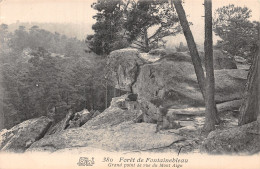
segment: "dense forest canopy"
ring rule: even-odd
[[[24,26],[20,26],[14,33],[8,31],[8,25],[2,24],[0,30],[1,40],[1,49],[0,54],[1,58],[2,86],[4,90],[3,110],[5,118],[6,127],[10,127],[22,121],[27,119],[44,115],[59,120],[70,108],[74,111],[79,111],[85,108],[91,110],[93,109],[102,111],[106,107],[105,102],[105,94],[110,88],[111,94],[107,96],[112,97],[113,92],[111,87],[106,87],[103,78],[103,69],[105,62],[96,55],[89,52],[87,45],[82,41],[76,39],[67,37],[58,33],[52,33],[36,26],[31,27],[27,32]]]

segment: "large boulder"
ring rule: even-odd
[[[135,49],[122,49],[111,52],[108,61],[108,65],[112,71],[112,79],[115,84],[115,87],[125,91],[132,92],[138,95],[138,99],[146,100],[157,106],[162,105],[166,107],[170,105],[174,108],[184,108],[194,106],[203,106],[204,102],[197,81],[194,69],[189,52],[181,52],[168,54],[166,51],[154,51],[150,54],[140,53]],[[235,62],[221,51],[215,50],[214,53],[214,64],[215,69],[222,69],[220,70],[215,70],[216,92],[216,99],[217,103],[220,103],[237,99],[241,99],[248,72],[244,70],[237,70]],[[200,53],[202,61],[204,62],[204,55],[202,51]]]
[[[139,66],[143,64],[144,60],[140,58],[140,54],[137,49],[132,49],[128,48],[130,49],[122,49],[114,51],[108,56],[108,60],[107,64],[111,72],[113,80],[115,84],[115,87],[121,90],[127,91],[131,92],[132,88],[131,90],[132,85],[136,80],[138,74],[139,68]]]
[[[31,146],[31,144],[40,139],[44,136],[46,132],[49,128],[51,126],[52,122],[49,118],[45,117],[42,117],[38,118],[27,120],[19,124],[8,130],[5,129],[0,131],[0,150],[4,151],[15,152],[24,152],[27,148]]]
[[[239,63],[246,63],[248,61],[246,59],[240,56],[234,56],[235,61]]]
[[[150,150],[158,148],[170,146],[174,142],[179,140],[183,140],[183,138],[177,135],[171,133],[169,134],[155,133],[156,128],[156,124],[142,123],[125,122],[118,125],[112,126],[110,127],[91,130],[91,129],[86,130],[85,128],[75,128],[64,131],[58,135],[49,135],[40,140],[36,142],[27,150],[28,152],[37,151],[56,151],[61,149],[77,147],[91,147],[108,151],[135,151]]]
[[[89,128],[94,128],[96,129],[101,128],[105,128],[120,124],[121,123],[128,121],[135,121],[137,120],[139,116],[143,116],[143,112],[140,105],[141,104],[136,101],[129,101],[128,96],[127,94],[119,97],[116,97],[112,99],[110,107],[104,110],[102,113],[98,115],[94,118],[86,122],[82,127]],[[143,121],[143,117],[142,120],[140,121]]]
[[[85,109],[79,112],[74,113],[71,111],[68,112],[65,118],[61,120],[61,121],[50,127],[51,128],[47,131],[46,135],[50,135],[53,134],[58,133],[69,128],[73,128],[80,127],[83,125],[93,117],[96,112],[94,111],[89,112],[87,109]]]
[[[64,130],[65,130],[69,123],[69,122],[73,117],[73,113],[74,112],[70,111],[66,114],[66,117],[59,122],[55,124],[54,122],[47,132],[46,135],[50,135],[56,133],[58,133]]]
[[[93,111],[90,112],[86,109],[81,110],[83,111],[77,112],[75,113],[73,117],[69,122],[68,126],[65,128],[70,128],[81,127],[83,125],[92,118],[95,112]]]
[[[234,58],[233,58],[219,50],[214,50],[213,53],[213,58],[214,68],[215,70],[226,69],[237,69],[237,66]],[[205,62],[205,57],[203,52],[201,52],[201,57],[204,64]]]
[[[207,138],[203,143],[202,146],[202,150],[208,153],[217,154],[252,154],[260,152],[260,124],[259,120],[254,122],[233,128],[222,130],[217,130],[210,133]]]
[[[136,83],[133,86],[133,92],[138,94],[138,97],[149,101],[156,105],[162,105],[166,107],[170,105],[175,106],[171,108],[183,108],[197,106],[203,106],[204,102],[198,85],[197,80],[193,66],[190,62],[186,62],[185,59],[180,61],[173,60],[169,58],[165,58],[150,64],[146,64],[141,67]],[[242,98],[244,86],[246,82],[247,75],[247,71],[243,70],[233,69],[227,69],[223,70],[215,70],[215,74],[216,102],[219,103]]]
[[[132,94],[128,94],[118,97],[112,99],[111,106],[99,115],[85,123],[83,127],[90,129],[97,129],[110,127],[129,121],[136,123],[146,122],[147,123],[153,123],[158,125],[159,123],[160,129],[172,129],[178,127],[175,122],[177,120],[177,116],[174,115],[176,114],[171,113],[167,113],[162,116],[162,113],[160,113],[159,108],[155,105],[149,102],[150,101],[140,100],[133,101],[130,99],[129,101],[129,99]]]

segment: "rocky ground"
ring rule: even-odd
[[[107,108],[103,113],[85,110],[75,113],[69,112],[63,120],[56,124],[46,117],[42,117],[28,120],[8,130],[1,130],[0,135],[0,148],[2,151],[17,152],[29,152],[42,151],[53,152],[72,151],[77,152],[98,150],[130,153],[128,152],[159,152],[182,153],[197,153],[202,152],[218,154],[242,153],[246,154],[251,153],[256,153],[260,151],[260,127],[259,122],[255,122],[238,127],[239,108],[243,94],[243,89],[246,82],[247,72],[247,66],[238,66],[242,69],[237,69],[236,62],[219,51],[214,51],[216,87],[216,99],[218,111],[222,121],[217,127],[217,130],[212,132],[207,136],[201,134],[201,129],[205,120],[204,116],[205,110],[202,97],[198,87],[196,78],[190,56],[187,52],[170,54],[162,50],[154,51],[148,54],[140,54],[137,50],[131,49],[125,49],[111,52],[108,63],[111,69],[112,79],[116,87],[130,93],[113,99],[109,108]],[[159,122],[160,117],[159,106],[167,107],[168,111]],[[158,132],[158,126],[161,126]]]
[[[172,129],[163,129],[156,133],[156,124],[141,122],[139,123],[135,122],[139,110],[131,111],[118,106],[121,101],[127,97],[123,97],[115,98],[112,105],[104,112],[86,122],[83,126],[79,127],[68,128],[49,133],[56,126],[50,127],[50,120],[45,117],[26,121],[16,126],[9,130],[1,130],[1,141],[0,148],[5,151],[12,152],[36,152],[40,151],[55,152],[71,151],[75,152],[101,150],[106,151],[130,153],[131,152],[156,152],[179,153],[198,153],[205,152],[223,153],[222,148],[216,147],[214,143],[221,137],[221,133],[213,142],[211,138],[201,134],[201,129],[204,123],[204,108],[202,108],[170,109],[169,112],[175,112],[176,117],[175,122],[180,123],[180,128]],[[233,129],[237,126],[238,120],[238,112],[234,106],[235,103],[224,104],[217,106],[223,110],[220,114],[222,120],[221,124],[217,126],[217,131]],[[256,133],[254,138],[249,138],[257,140],[260,138]],[[133,104],[133,101],[127,101],[126,106]],[[228,110],[232,108],[234,110]],[[205,147],[205,141],[207,142]]]

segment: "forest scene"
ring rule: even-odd
[[[255,19],[255,11],[244,4],[216,4],[216,0],[202,0],[200,22],[192,20],[194,14],[188,8],[191,2],[179,0],[95,0],[88,6],[95,12],[91,16],[93,23],[80,28],[80,24],[19,21],[12,23],[0,23],[0,91],[1,95],[0,106],[0,151],[16,153],[77,151],[90,152],[95,149],[112,152],[146,152],[188,154],[204,153],[218,155],[252,155],[260,153],[259,61],[260,29],[259,21]],[[197,26],[203,33],[196,31]]]

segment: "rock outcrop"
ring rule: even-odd
[[[139,109],[136,101],[127,101],[127,99],[128,95],[124,95],[120,97],[116,97],[112,99],[110,107],[105,110],[100,114],[94,118],[85,123],[82,127],[88,128],[90,127],[93,129],[105,128],[117,125],[123,122],[128,121],[134,121],[137,117],[141,115],[142,111],[141,113],[140,109]]]
[[[42,139],[34,143],[27,151],[31,152],[34,151],[56,151],[68,148],[87,147],[91,147],[108,151],[138,151],[151,150],[170,146],[173,142],[184,140],[184,138],[173,133],[166,133],[156,132],[156,124],[151,124],[156,122],[158,118],[158,112],[156,106],[148,102],[141,102],[137,100],[136,95],[130,94],[126,94],[119,97],[113,98],[110,107],[100,114],[86,122],[83,126],[75,128],[67,128],[58,132],[58,134],[45,135]],[[70,119],[69,114],[66,119]],[[145,121],[150,123],[141,123]]]
[[[217,130],[210,133],[207,138],[202,145],[202,148],[204,152],[215,154],[252,154],[260,152],[260,124],[259,120],[254,122],[233,128],[222,130]]]
[[[219,50],[214,50],[213,52],[213,56],[214,70],[229,69],[237,69],[237,66],[234,58],[231,57]],[[202,61],[204,64],[205,66],[205,59],[204,52],[201,52],[201,55]]]
[[[143,64],[144,62],[139,56],[140,54],[137,49],[121,49],[111,52],[111,53],[108,58],[108,60],[107,64],[110,71],[111,71],[112,77],[116,87],[118,89],[130,92],[132,91],[132,84],[135,83],[139,70],[139,66]]]
[[[51,128],[47,131],[46,135],[50,135],[53,134],[58,133],[69,128],[73,128],[80,127],[83,125],[92,118],[95,116],[93,115],[97,116],[98,112],[92,111],[90,112],[86,109],[83,110],[79,112],[74,113],[71,111],[67,114],[65,118],[56,124],[50,127]]]
[[[31,152],[34,151],[56,151],[62,149],[76,147],[92,147],[104,150],[111,151],[138,151],[155,149],[170,146],[174,142],[181,140],[184,140],[183,137],[176,135],[172,134],[167,134],[155,133],[156,124],[142,123],[125,122],[118,125],[113,126],[105,128],[101,128],[93,130],[84,128],[75,128],[66,130],[62,132],[58,135],[49,135],[40,140],[32,145],[27,151]]]
[[[213,64],[214,70],[229,69],[237,69],[236,63],[234,58],[231,57],[219,50],[214,50],[213,53],[213,60],[214,66]],[[187,62],[192,63],[192,60],[189,52],[177,52],[173,53],[169,53],[162,56],[164,56],[171,59],[171,60],[176,61],[183,61]],[[202,66],[205,67],[205,56],[204,52],[199,52],[199,55],[202,62]],[[153,51],[152,53],[154,53]]]
[[[218,104],[217,105],[218,113],[226,112],[227,111],[237,111],[237,113],[243,101],[242,100],[242,99],[238,100],[235,100],[222,103]]]
[[[15,152],[23,152],[29,147],[36,141],[40,139],[44,136],[46,132],[49,128],[51,126],[52,122],[49,118],[45,117],[41,117],[39,118],[38,118],[27,120],[19,124],[8,130],[5,129],[0,131],[0,150],[2,151]]]
[[[123,49],[114,51],[109,55],[108,64],[112,71],[112,76],[116,88],[137,94],[138,94],[138,99],[142,99],[150,102],[158,107],[158,106],[163,104],[163,106],[176,105],[172,108],[183,108],[195,106],[202,106],[204,103],[201,93],[199,89],[193,65],[192,66],[191,57],[188,52],[181,52],[169,54],[163,50],[156,50],[151,52],[151,54],[140,54],[136,49]],[[215,74],[216,88],[216,99],[217,103],[220,103],[237,99],[241,99],[245,83],[246,83],[247,71],[236,69],[235,61],[227,56],[222,51],[214,51]],[[201,58],[204,62],[204,55],[201,51]]]
[[[142,122],[151,123],[157,123],[157,120],[159,116],[158,113],[158,107],[148,101],[140,100],[133,101],[129,100],[129,95],[131,95],[132,94],[128,94],[117,97],[116,97],[112,99],[110,107],[106,109],[106,110],[96,117],[90,120],[83,125],[83,127],[100,128],[104,128],[114,126],[126,121],[130,121],[138,123]]]
[[[138,94],[139,97],[149,101],[157,105],[164,104],[165,106],[170,105],[175,105],[174,109],[175,108],[181,108],[197,106],[201,106],[204,104],[203,100],[202,95],[199,88],[193,66],[191,63],[183,61],[180,62],[172,61],[169,59],[165,58],[159,61],[150,64],[146,64],[141,67],[139,75],[136,82],[133,87],[133,92]],[[225,70],[215,70],[215,74],[216,102],[219,103],[242,98],[244,86],[246,82],[247,71],[243,70],[233,69]]]
[[[240,56],[234,56],[235,61],[239,63],[246,63],[248,61],[246,59]]]
[[[52,121],[45,117],[28,120],[16,126],[9,130],[2,130],[0,134],[0,149],[6,151],[27,152],[40,151],[61,151],[68,148],[90,147],[96,149],[101,149],[107,151],[147,151],[173,146],[173,143],[185,141],[185,144],[180,142],[181,147],[189,145],[196,133],[198,128],[202,126],[205,120],[203,116],[205,111],[203,107],[204,103],[198,84],[191,58],[188,52],[170,54],[163,50],[154,50],[149,53],[141,54],[136,49],[123,49],[112,52],[109,56],[107,63],[115,87],[128,93],[119,97],[113,98],[110,106],[103,113],[85,110],[75,113],[69,112],[64,119],[55,125],[51,126]],[[214,51],[214,57],[216,100],[218,109],[222,111],[231,111],[238,108],[241,102],[243,91],[247,76],[247,71],[236,69],[236,65],[231,58],[229,58],[219,51]],[[251,152],[255,144],[258,152],[260,146],[258,142],[259,138],[259,122],[255,122],[244,126],[223,130],[218,130],[211,133],[203,144],[204,151],[216,153]],[[192,132],[188,141],[181,137]],[[164,110],[170,109],[162,115],[162,111],[158,108],[161,104]],[[201,58],[204,62],[204,54],[201,52]],[[159,125],[161,125],[161,130],[157,130]]]

